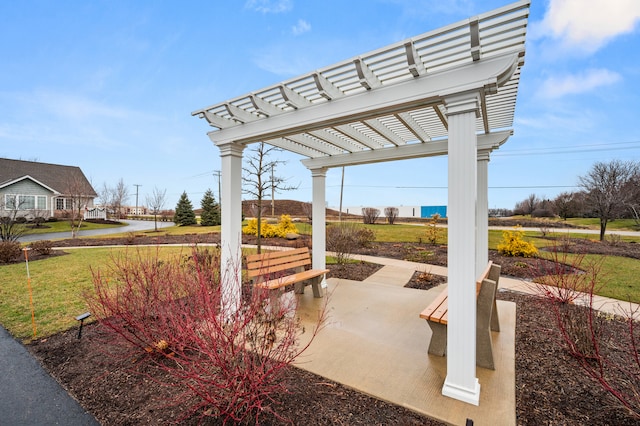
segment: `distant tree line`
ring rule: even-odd
[[[632,218],[640,227],[640,162],[613,160],[609,162],[596,162],[585,175],[577,177],[581,190],[570,192],[562,192],[553,199],[549,199],[532,194],[515,205],[512,214],[519,215],[530,215],[534,217],[553,217],[558,216],[565,220],[572,217],[581,217],[600,218],[600,241],[604,239],[607,224],[615,219]],[[490,215],[506,215],[501,212],[490,211]]]

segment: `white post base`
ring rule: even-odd
[[[462,388],[448,382],[446,378],[442,390],[442,395],[459,400],[463,402],[479,406],[480,390],[480,385],[478,380],[476,377],[475,381],[475,385],[473,389]]]

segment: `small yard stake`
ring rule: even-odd
[[[33,331],[33,337],[35,340],[37,330],[35,320],[35,315],[33,301],[31,281],[29,269],[28,258],[28,251],[31,248],[25,247],[23,250],[25,258],[27,275],[27,279],[29,294],[32,321]]]

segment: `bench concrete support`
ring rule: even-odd
[[[477,308],[476,333],[477,338],[476,345],[476,364],[481,367],[493,370],[495,369],[492,346],[491,326],[491,317],[497,317],[493,307],[495,302],[496,286],[496,282],[485,278],[482,283],[480,291],[478,295]]]
[[[447,338],[447,325],[431,321],[426,321],[431,328],[432,334],[428,350],[428,354],[439,356],[446,356]]]

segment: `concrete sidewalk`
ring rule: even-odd
[[[384,267],[364,281],[373,282],[382,282],[391,283],[402,286],[409,280],[402,282],[408,275],[410,280],[413,271],[427,272],[438,275],[444,276],[448,276],[448,272],[446,267],[421,263],[388,258],[384,258],[364,255],[354,255],[353,258],[362,261],[384,265]],[[594,295],[593,300],[593,305],[594,309],[611,314],[621,315],[626,312],[640,312],[640,305],[615,299]],[[528,294],[540,294],[540,286],[524,279],[508,277],[501,275],[498,290],[508,290]],[[588,307],[589,302],[589,298],[587,294],[582,294],[575,302]]]
[[[22,344],[14,339],[4,328],[0,327],[0,424],[14,426],[53,425],[76,426],[91,426],[99,424],[92,415],[88,413],[53,379],[31,355]]]

